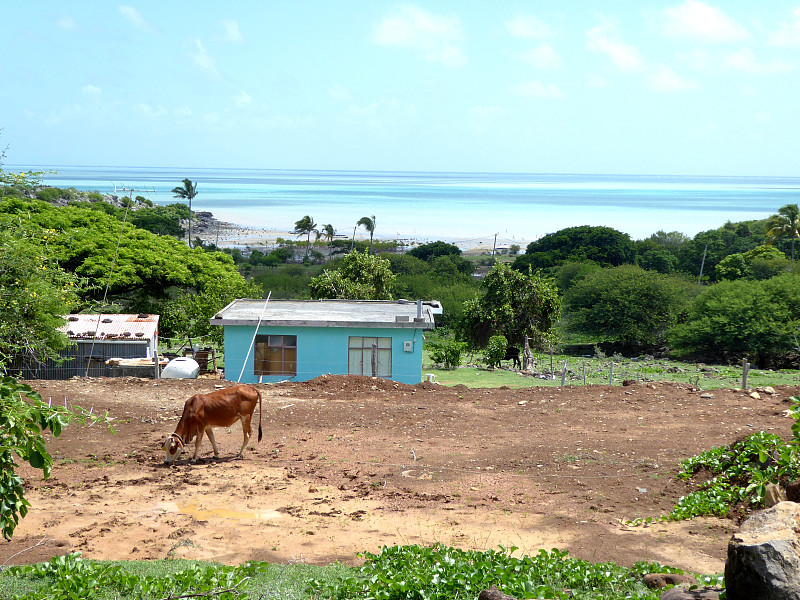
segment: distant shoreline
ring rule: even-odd
[[[220,248],[243,248],[247,247],[256,248],[263,247],[270,249],[278,246],[278,238],[291,240],[304,241],[306,235],[298,235],[288,231],[267,228],[249,227],[216,219],[211,212],[203,212],[200,220],[200,225],[192,230],[192,236],[200,239],[207,244],[213,244]],[[443,236],[434,240],[409,236],[400,239],[412,246],[437,241],[442,241],[459,246],[464,254],[481,254],[485,252],[491,253],[494,244],[478,241],[468,245],[457,244],[458,238]],[[354,238],[360,241],[369,241],[369,234],[363,230],[356,230]],[[521,251],[523,252],[528,242],[520,242]],[[504,244],[498,247],[507,248]],[[350,240],[352,236],[344,236]],[[343,236],[337,239],[345,239]],[[385,237],[380,240],[386,241]]]

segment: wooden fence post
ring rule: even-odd
[[[743,362],[742,382],[741,386],[743,390],[747,389],[747,379],[749,371],[750,365],[746,358],[742,360]]]

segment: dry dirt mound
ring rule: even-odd
[[[792,420],[782,413],[799,388],[782,388],[757,400],[742,391],[717,390],[712,397],[681,384],[509,389],[448,388],[432,383],[409,385],[363,377],[323,376],[307,382],[257,386],[263,392],[263,442],[251,442],[243,460],[232,459],[241,443],[241,428],[216,430],[223,457],[213,461],[207,439],[201,450],[202,461],[165,467],[160,445],[177,422],[186,397],[232,384],[217,380],[84,379],[30,382],[46,399],[110,411],[116,435],[102,428],[71,426],[48,444],[55,458],[52,478],[44,482],[33,469],[21,468],[33,507],[10,541],[0,545],[0,562],[46,538],[48,542],[14,557],[10,562],[33,562],[75,550],[99,559],[153,559],[171,556],[211,559],[230,563],[251,560],[357,563],[359,551],[377,552],[384,545],[439,542],[452,546],[482,549],[515,546],[524,554],[558,546],[578,558],[627,564],[644,559],[705,572],[721,571],[734,521],[707,519],[635,528],[623,524],[628,519],[665,514],[692,486],[674,478],[680,460],[762,428],[790,438]]]

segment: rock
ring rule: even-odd
[[[786,488],[787,500],[794,502],[800,502],[800,480],[796,480],[791,482],[787,483]]]
[[[757,388],[757,391],[772,395],[776,394],[776,390],[771,386],[766,386],[762,388]]]
[[[721,590],[717,588],[708,588],[710,587],[688,590],[688,589],[676,587],[666,591],[660,596],[660,600],[718,600],[720,596]],[[750,600],[756,600],[754,597]]]
[[[755,514],[742,524],[740,531],[733,535],[728,545],[728,555],[725,568],[726,591],[728,600],[800,600],[800,504],[786,501]]]
[[[648,573],[643,578],[644,585],[651,589],[662,589],[671,585],[678,585],[685,583],[696,585],[697,583],[696,579],[689,575],[666,573]]]
[[[761,399],[761,395],[756,391],[754,391],[749,394],[749,396],[752,398],[757,400]]]
[[[783,501],[787,501],[787,495],[785,490],[779,485],[772,483],[768,483],[765,487],[765,495],[764,502],[766,508],[770,508]]]
[[[706,399],[711,399],[715,398],[715,395],[713,393],[709,392],[705,392],[701,394],[700,397]]]
[[[514,597],[504,593],[500,592],[496,586],[492,586],[486,590],[484,590],[479,594],[478,600],[518,600]]]

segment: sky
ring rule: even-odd
[[[47,165],[415,171],[800,176],[800,1],[595,0],[389,2],[381,0],[139,1],[123,5],[105,0],[31,0],[4,3],[0,30],[0,149],[5,149],[4,165]]]

